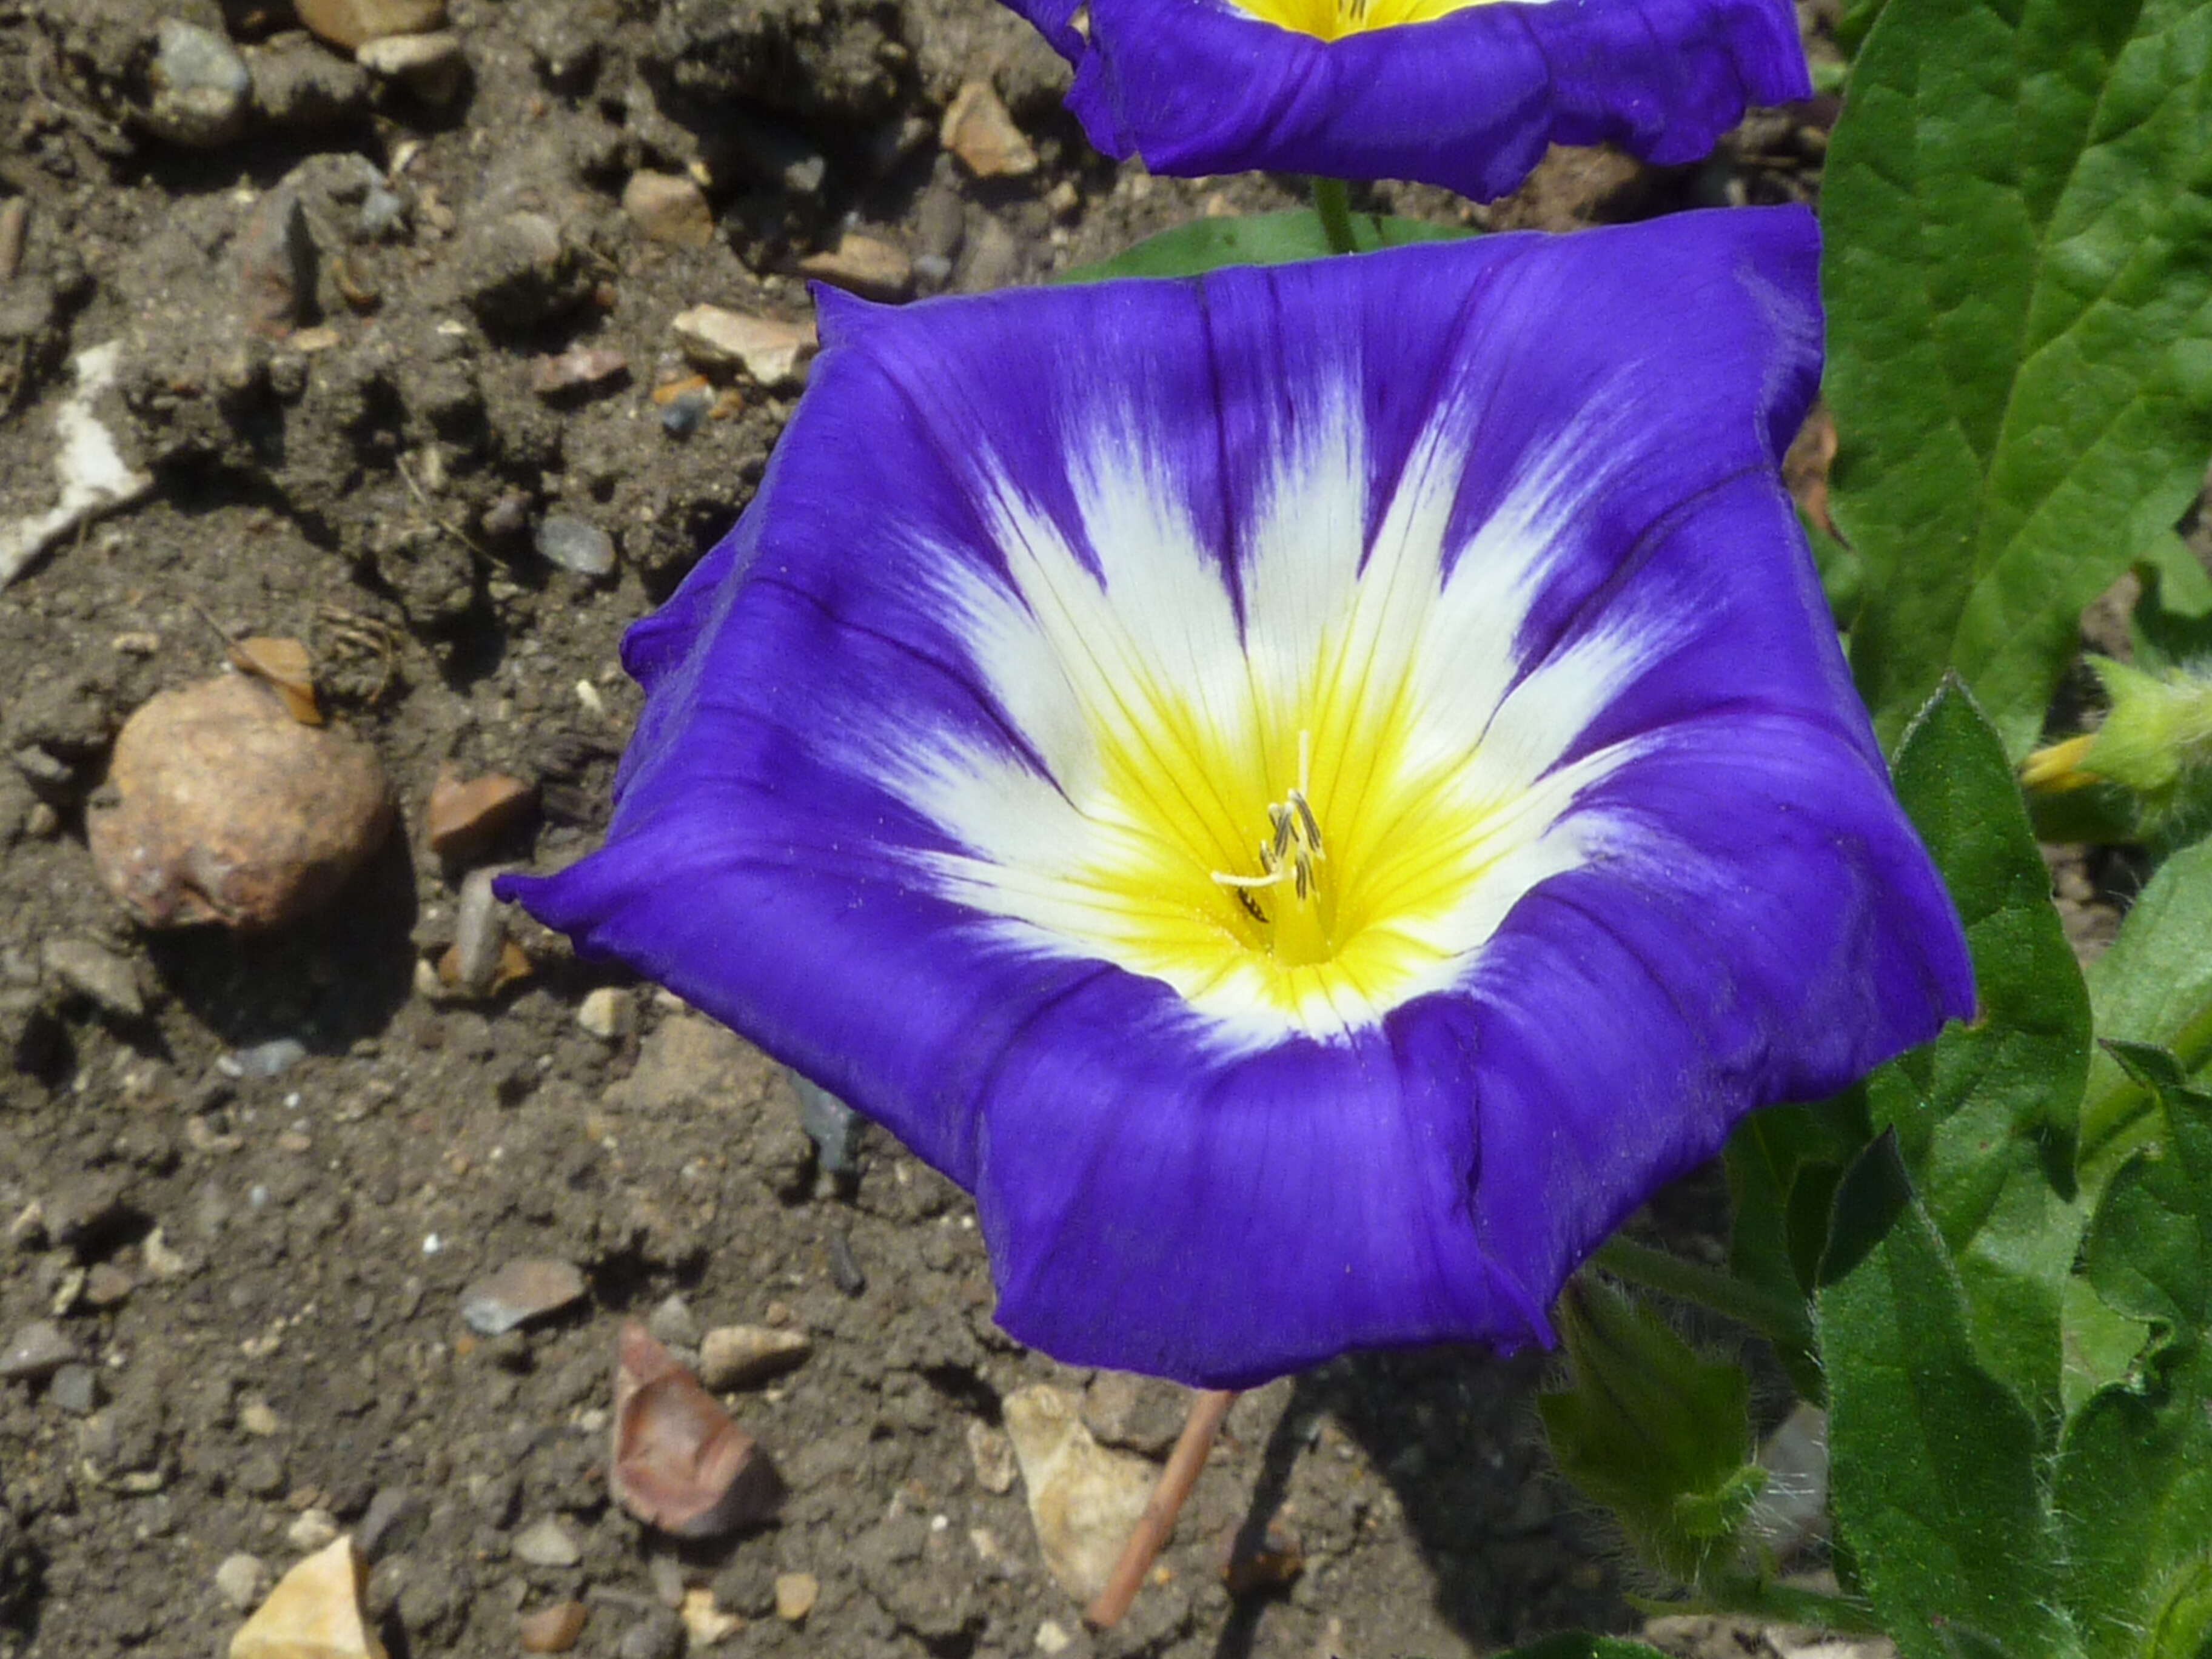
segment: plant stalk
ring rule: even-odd
[[[1152,1565],[1170,1534],[1176,1517],[1202,1469],[1222,1422],[1237,1395],[1235,1391],[1210,1390],[1195,1393],[1181,1434],[1164,1469],[1104,1589],[1085,1611],[1085,1621],[1099,1631],[1112,1627],[1125,1615]]]
[[[1347,186],[1343,180],[1314,175],[1309,181],[1314,204],[1331,253],[1351,253],[1359,251],[1349,206]]]
[[[2081,1116],[2076,1167],[2083,1170],[2152,1109],[2155,1097],[2151,1091],[2129,1078],[2085,1105]],[[2212,1060],[2212,1006],[2208,1006],[2181,1028],[2167,1046],[2185,1074],[2192,1074]]]

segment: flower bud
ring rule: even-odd
[[[1555,1310],[1565,1354],[1569,1387],[1540,1397],[1539,1406],[1559,1467],[1578,1488],[1611,1509],[1640,1556],[1679,1580],[1692,1583],[1735,1563],[1743,1522],[1766,1477],[1750,1457],[1749,1379],[1738,1364],[1705,1358],[1662,1320],[1621,1292],[1585,1273],[1571,1282]]]

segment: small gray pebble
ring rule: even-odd
[[[663,1612],[647,1614],[624,1632],[617,1647],[617,1659],[676,1659],[682,1650],[684,1639],[684,1628],[676,1617]]]
[[[100,1402],[101,1387],[98,1373],[83,1363],[65,1364],[54,1372],[49,1389],[49,1397],[57,1407],[72,1415],[85,1416],[95,1410]]]
[[[356,232],[361,240],[372,242],[395,239],[404,234],[409,216],[406,201],[397,193],[379,185],[372,187],[364,196],[356,221]]]
[[[147,126],[161,137],[189,148],[213,148],[229,142],[243,131],[252,83],[245,62],[224,35],[175,18],[163,18],[158,25],[156,56],[149,71],[153,96],[144,118]]]
[[[36,1321],[17,1331],[0,1352],[0,1381],[33,1381],[47,1376],[81,1357],[77,1345],[52,1321]]]
[[[684,1297],[678,1294],[672,1294],[655,1307],[647,1321],[647,1330],[658,1341],[674,1348],[696,1349],[702,1338],[699,1323]]]
[[[408,1488],[388,1486],[377,1490],[356,1531],[356,1541],[363,1556],[373,1563],[408,1548],[422,1534],[428,1520],[428,1507],[422,1498]]]
[[[304,1044],[295,1038],[280,1036],[238,1051],[231,1057],[240,1076],[264,1078],[277,1077],[306,1058],[307,1051]]]
[[[682,438],[690,436],[703,422],[711,406],[709,396],[704,390],[696,389],[674,398],[661,409],[659,417],[663,428],[672,437]]]
[[[605,531],[580,518],[566,514],[551,514],[538,526],[536,538],[537,550],[548,562],[575,574],[589,577],[605,576],[615,568],[616,550],[612,538]]]

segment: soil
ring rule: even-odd
[[[1046,1571],[1019,1487],[994,1491],[969,1443],[1012,1389],[1042,1380],[1085,1394],[1103,1437],[1158,1458],[1181,1418],[1177,1391],[1063,1369],[1000,1336],[970,1206],[885,1139],[865,1140],[856,1176],[825,1172],[784,1077],[736,1039],[514,917],[527,976],[473,1000],[439,984],[465,875],[427,850],[425,805],[441,770],[523,779],[538,805],[471,861],[559,865],[592,842],[635,701],[616,645],[744,507],[791,403],[736,379],[690,392],[671,319],[702,301],[787,319],[806,313],[798,263],[854,230],[900,249],[918,295],[1034,282],[1192,216],[1294,205],[1295,179],[1164,180],[1100,160],[1059,106],[1066,72],[1024,24],[982,0],[451,0],[465,73],[452,93],[376,79],[298,29],[286,0],[21,0],[0,4],[0,199],[27,209],[18,270],[0,272],[0,526],[47,508],[75,354],[119,342],[118,383],[94,405],[146,491],[52,548],[0,600],[0,1346],[51,1320],[82,1362],[52,1377],[0,1382],[0,1656],[219,1653],[242,1619],[216,1569],[241,1553],[279,1573],[335,1524],[370,1555],[367,1602],[394,1656],[513,1654],[520,1613],[572,1596],[591,1608],[579,1653],[673,1652],[671,1603],[699,1585],[746,1622],[712,1650],[735,1654],[1457,1656],[1566,1626],[1633,1629],[1620,1553],[1547,1472],[1530,1398],[1547,1361],[1450,1350],[1348,1358],[1243,1397],[1163,1565],[1126,1626],[1095,1638]],[[401,805],[401,829],[316,917],[273,933],[140,930],[97,881],[83,832],[120,721],[155,694],[222,671],[226,634],[306,641],[326,714],[378,750]],[[609,1502],[604,1463],[615,1328],[632,1316],[684,1349],[707,1327],[778,1322],[812,1339],[802,1367],[733,1401],[792,1489],[776,1524],[678,1551]],[[1705,203],[1810,197],[1830,107],[1757,114],[1704,166],[1661,173],[1612,153],[1558,154],[1516,198],[1479,211],[1432,190],[1379,186],[1366,204],[1426,216],[1553,228]],[[153,44],[164,17],[228,34],[253,71],[253,104],[214,149],[165,137]],[[562,1258],[587,1277],[581,1302],[489,1340],[460,1320],[463,1286],[516,1257]],[[939,118],[964,82],[988,80],[1041,158],[1028,176],[976,180],[938,147]],[[696,246],[647,240],[623,207],[640,168],[702,180],[713,228]],[[537,527],[562,514],[605,530],[619,550],[611,572],[579,576],[538,555]],[[1221,1563],[1272,1525],[1304,1562],[1296,1578],[1232,1598]],[[542,392],[543,361],[582,345],[621,356],[616,373]],[[517,1541],[550,1515],[579,1546],[572,1565],[532,1565]],[[794,1571],[820,1583],[803,1626],[776,1615],[774,1578]]]

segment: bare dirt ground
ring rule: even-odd
[[[680,1650],[684,1599],[739,1622],[694,1651],[983,1659],[1040,1652],[1450,1659],[1564,1626],[1633,1628],[1616,1553],[1546,1471],[1529,1395],[1547,1362],[1452,1351],[1348,1358],[1243,1397],[1162,1567],[1123,1628],[1094,1638],[1048,1572],[1001,1439],[1001,1401],[1039,1381],[1069,1390],[1102,1442],[1157,1459],[1181,1419],[1175,1389],[1061,1368],[1000,1336],[971,1210],[960,1194],[879,1137],[846,1177],[824,1170],[787,1079],[733,1037],[513,918],[520,976],[473,998],[440,981],[469,868],[565,862],[600,831],[611,769],[636,706],[616,644],[744,507],[794,394],[684,356],[673,321],[702,303],[785,323],[806,317],[802,264],[894,299],[1036,281],[1190,216],[1295,204],[1297,180],[1170,181],[1099,160],[1059,107],[1064,68],[991,0],[455,0],[437,47],[373,70],[301,29],[287,0],[19,0],[0,5],[0,527],[51,508],[80,354],[114,343],[115,384],[87,405],[134,479],[128,504],[72,528],[0,598],[0,1656],[220,1653],[271,1577],[339,1530],[372,1562],[365,1601],[395,1656],[513,1654],[524,1614],[571,1598],[589,1609],[576,1652],[647,1659]],[[366,866],[308,920],[263,933],[141,928],[100,883],[86,841],[119,725],[153,695],[222,672],[228,634],[302,641],[329,719],[375,750],[400,812]],[[745,1322],[805,1334],[812,1350],[797,1370],[728,1396],[791,1487],[778,1521],[711,1544],[671,1545],[609,1500],[605,1464],[614,1331],[633,1316],[688,1352],[708,1328]],[[1759,114],[1705,166],[1661,173],[1609,154],[1562,155],[1481,223],[1554,228],[1698,204],[1809,195],[1828,111]],[[580,1267],[586,1295],[505,1335],[478,1335],[460,1317],[465,1285],[525,1256]],[[440,772],[526,783],[531,810],[454,857],[427,845],[427,802]],[[1036,154],[1032,169],[981,178],[939,144],[944,112],[971,82],[988,84]],[[1222,1563],[1269,1530],[1303,1570],[1232,1595]],[[1382,187],[1371,204],[1433,217],[1470,212],[1437,191]],[[777,1608],[778,1577],[817,1582],[803,1620]]]

